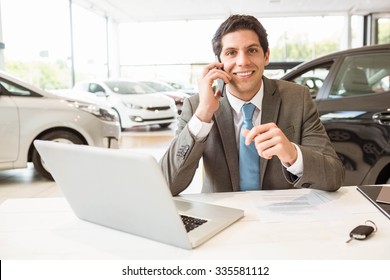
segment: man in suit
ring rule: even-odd
[[[258,176],[251,185],[249,190],[259,190],[301,188],[312,188],[330,191],[336,191],[340,187],[344,177],[344,169],[332,146],[318,115],[316,107],[307,88],[290,82],[269,79],[263,76],[264,68],[269,62],[270,53],[266,31],[259,21],[252,16],[240,15],[233,15],[223,22],[216,32],[212,41],[213,50],[219,61],[211,63],[205,67],[198,83],[200,93],[185,100],[176,135],[167,151],[160,161],[161,167],[172,192],[175,196],[186,189],[191,182],[201,159],[203,159],[204,177],[202,192],[226,192],[247,190],[241,182],[252,174]],[[244,164],[240,158],[239,147],[240,137],[244,138],[245,144],[254,146],[256,158],[252,166],[259,166],[258,172],[250,172],[247,176],[242,169],[248,160],[244,159]],[[252,118],[253,128],[241,131],[244,116],[240,109],[247,103],[255,104]],[[216,79],[222,79],[226,84],[226,91],[216,90],[213,86]]]

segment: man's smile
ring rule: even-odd
[[[251,75],[256,71],[247,71],[243,72],[238,72],[232,73],[235,75],[241,77],[246,77]]]

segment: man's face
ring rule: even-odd
[[[260,88],[262,80],[261,79],[264,71],[264,67],[269,64],[269,50],[264,54],[257,35],[256,33],[250,30],[239,30],[222,36],[222,50],[220,55],[221,61],[224,65],[224,69],[232,78],[231,82],[227,85],[230,93],[243,100],[248,101],[257,93]]]

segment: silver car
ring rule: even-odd
[[[0,71],[0,170],[20,168],[26,168],[28,162],[33,162],[35,168],[44,178],[53,179],[33,145],[35,139],[47,140],[112,148],[118,148],[121,133],[117,114],[111,109],[102,107],[95,104],[83,102],[73,99],[61,97],[36,88]]]

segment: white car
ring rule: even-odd
[[[95,104],[77,101],[55,95],[39,89],[23,82],[0,71],[0,170],[22,168],[27,167],[27,162],[33,162],[35,169],[45,178],[52,179],[51,175],[46,168],[33,144],[34,139],[50,140],[69,143],[80,144],[111,148],[118,148],[121,135],[119,123],[117,114],[112,109],[99,106]]]
[[[121,79],[116,80],[96,81],[86,81],[77,83],[73,89],[75,95],[79,94],[85,98],[89,98],[80,93],[88,92],[90,97],[89,100],[93,100],[99,104],[104,104],[116,110],[119,115],[120,123],[122,130],[138,126],[158,125],[161,127],[167,127],[177,120],[177,108],[173,99],[157,92],[153,89],[137,81]]]
[[[140,82],[152,88],[158,92],[163,94],[171,98],[175,101],[176,106],[178,110],[178,114],[181,114],[182,109],[184,101],[184,99],[190,97],[190,95],[182,91],[175,88],[167,82],[155,80],[145,80],[147,81],[142,81]]]

